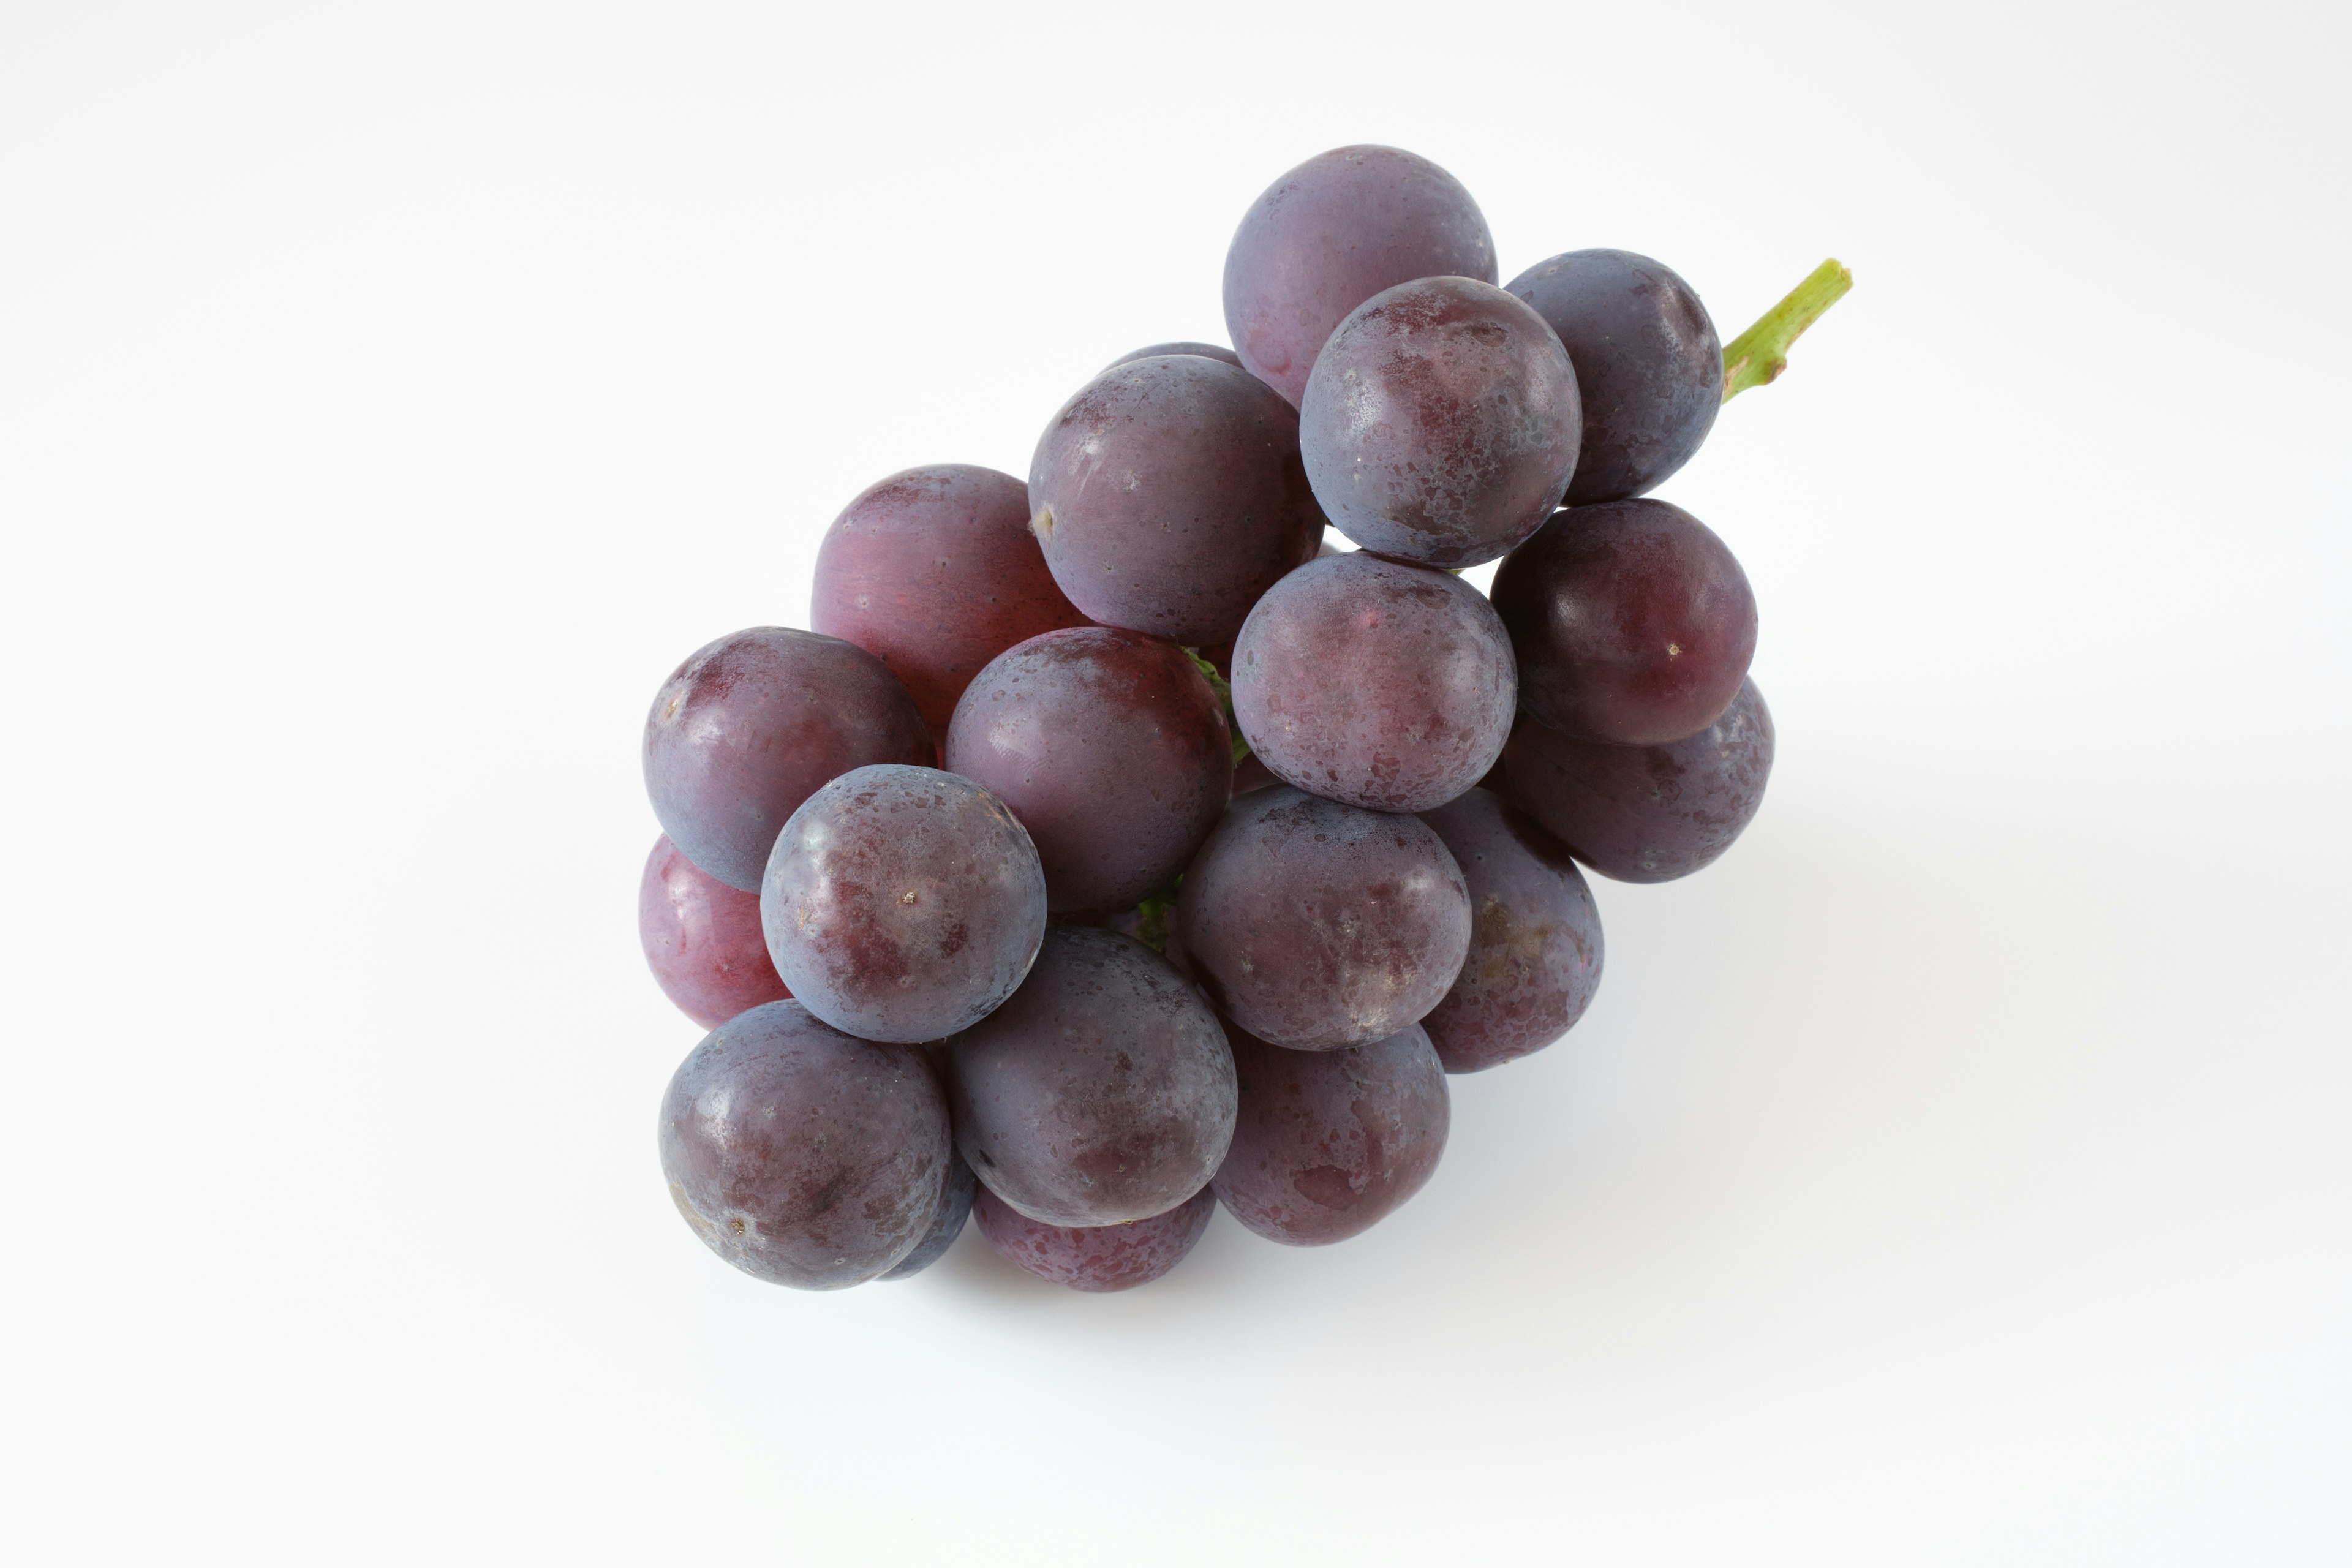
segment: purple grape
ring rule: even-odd
[[[1297,405],[1318,356],[1339,323],[1366,300],[1398,284],[1437,276],[1465,277],[1495,284],[1499,275],[1486,222],[1466,190],[1442,168],[1406,151],[1377,145],[1354,145],[1325,153],[1291,170],[1262,194],[1243,218],[1228,253],[1223,279],[1226,325],[1243,365]]]
[[[1565,253],[1529,268],[1507,288],[1529,304],[1559,335],[1575,368],[1582,400],[1583,437],[1566,500],[1578,506],[1635,496],[1649,491],[1685,464],[1704,442],[1722,404],[1724,362],[1716,330],[1695,292],[1677,274],[1655,260],[1620,249],[1591,249]]]
[[[1426,278],[1385,290],[1362,303],[1341,323],[1318,360],[1300,407],[1300,449],[1313,491],[1333,526],[1366,550],[1427,565],[1461,568],[1496,559],[1528,537],[1561,502],[1577,457],[1580,427],[1579,388],[1568,355],[1540,317],[1524,302],[1486,282],[1460,278]]]
[[[1230,738],[1222,701],[1185,651],[1164,639],[1115,627],[1080,627],[1053,632],[1028,640],[992,660],[966,691],[947,733],[946,767],[991,791],[1018,816],[1035,845],[1044,868],[1051,914],[1120,910],[1171,882],[1225,810],[1233,770]]]
[[[1157,1279],[1175,1268],[1199,1241],[1216,1208],[1215,1195],[1206,1187],[1182,1204],[1158,1215],[1129,1223],[1086,1227],[1054,1226],[1024,1216],[982,1186],[974,1199],[973,1215],[983,1236],[1000,1256],[1032,1274],[1077,1290],[1097,1293],[1128,1289]]]
[[[1444,1067],[1423,1028],[1410,1025],[1388,1037],[1336,1051],[1307,1052],[1281,1049],[1236,1028],[1229,1030],[1241,1084],[1239,1117],[1233,1145],[1213,1180],[1213,1193],[1242,1224],[1269,1239],[1293,1246],[1325,1245],[1356,1236],[1399,1207],[1424,1185],[1443,1153],[1450,1124],[1450,1100]]]
[[[761,893],[762,921],[771,956],[793,995],[833,1026],[866,1039],[915,1043],[939,1040],[985,1017],[1016,990],[1036,958],[1047,915],[1044,875],[1029,836],[1003,804],[971,781],[930,768],[894,765],[855,769],[813,794],[778,835]]]
[[[884,1282],[907,1279],[923,1271],[943,1256],[962,1230],[972,1207],[976,1182],[972,1172],[961,1157],[951,1152],[945,1196],[930,1228],[912,1252],[877,1279]]]
[[[1315,795],[1374,810],[1418,813],[1470,789],[1500,755],[1516,713],[1516,678],[1510,640],[1495,611],[1475,588],[1446,574],[1352,552],[1317,560],[1287,574],[1257,602],[1235,646],[1231,691],[1236,716],[1254,753],[1280,779]]]
[[[1421,1023],[1448,1072],[1475,1072],[1526,1056],[1553,1042],[1578,1021],[1597,992],[1604,959],[1601,927],[1593,897],[1564,845],[1531,818],[1486,789],[1475,789],[1422,816],[1440,837],[1465,874],[1475,915],[1469,953],[1451,991]]]
[[[1245,369],[1240,357],[1233,350],[1212,344],[1193,342],[1173,342],[1150,345],[1125,354],[1105,368],[1111,369],[1143,359],[1176,355],[1192,355],[1218,360],[1239,369]]]
[[[662,1109],[659,1142],[662,1165],[680,1213],[714,1252],[756,1279],[802,1289],[836,1289],[857,1284],[889,1270],[920,1244],[937,1217],[952,1147],[947,1106],[934,1072],[913,1048],[850,1038],[814,1017],[797,1001],[780,1001],[751,1009],[719,1026],[690,1052],[669,1083]]]
[[[1255,1035],[1293,1050],[1326,1050],[1385,1038],[1423,1017],[1450,990],[1468,950],[1473,916],[1463,875],[1435,833],[1414,816],[1369,811],[1281,787],[1255,792],[1235,802],[1185,874],[1175,921],[1189,967],[1222,1013]]]
[[[1107,931],[1059,925],[1050,928],[1031,977],[1011,1001],[952,1042],[950,1077],[959,1148],[983,1184],[1022,1214],[1052,1226],[1082,1226],[1118,1224],[1164,1213],[1198,1191],[1214,1172],[1232,1135],[1235,1093],[1231,1056],[1216,1017],[1191,986],[1139,942]]]
[[[1297,416],[1290,405],[1245,372],[1199,355],[1173,355],[1135,361],[1104,371],[1064,405],[1035,447],[1028,491],[1034,531],[1056,582],[1075,605],[1091,619],[1202,647],[1232,638],[1258,596],[1286,571],[1315,555],[1324,527],[1298,456]]]
[[[1506,561],[1493,584],[1493,602],[1510,635],[1517,661],[1521,706],[1536,720],[1565,734],[1618,745],[1660,745],[1705,731],[1738,694],[1755,649],[1758,623],[1755,599],[1739,564],[1719,538],[1688,512],[1662,500],[1638,499],[1562,510]]]
[[[932,731],[943,731],[966,685],[992,658],[1033,636],[1086,622],[1056,585],[1030,530],[1026,486],[1010,475],[971,465],[944,464],[910,468],[877,483],[856,497],[833,523],[819,549],[813,581],[811,624],[820,633],[843,638],[875,655],[905,685]]]
[[[1511,800],[1561,839],[1585,866],[1618,880],[1649,883],[1686,876],[1716,860],[1743,831],[1760,805],[1773,759],[1774,733],[1770,716],[1756,683],[1748,679],[1722,717],[1698,734],[1661,746],[1615,746],[1570,738],[1530,720],[1521,721],[1505,752]]]
[[[772,845],[786,820],[817,788],[851,769],[876,763],[930,763],[937,753],[913,699],[877,658],[845,641],[793,629],[756,626],[719,639],[698,650],[675,671],[656,696],[643,735],[643,766],[654,810],[666,834],[698,868],[730,888],[757,893]]]
[[[666,835],[657,837],[641,879],[639,912],[641,942],[648,963],[666,996],[707,1030],[750,1008],[790,996],[769,957],[761,923],[759,897],[724,885],[692,865]]]

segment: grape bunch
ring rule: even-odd
[[[644,773],[660,828],[639,889],[643,945],[664,992],[709,1032],[671,1079],[659,1117],[660,1160],[680,1214],[715,1252],[754,1277],[807,1289],[908,1278],[940,1257],[969,1219],[1014,1265],[1083,1291],[1124,1290],[1174,1268],[1221,1208],[1263,1237],[1303,1247],[1354,1237],[1404,1204],[1431,1178],[1449,1135],[1449,1080],[1542,1050],[1578,1023],[1601,978],[1603,935],[1584,870],[1638,883],[1684,877],[1722,856],[1759,807],[1774,752],[1772,719],[1750,677],[1758,607],[1737,559],[1699,518],[1646,494],[1693,458],[1728,396],[1778,374],[1789,344],[1851,281],[1832,261],[1727,350],[1695,292],[1664,265],[1621,249],[1568,251],[1501,285],[1489,229],[1467,191],[1434,163],[1397,149],[1357,145],[1311,158],[1265,191],[1241,220],[1223,278],[1232,348],[1161,342],[1114,360],[1052,416],[1022,479],[966,464],[913,468],[872,485],[835,518],[817,556],[809,630],[753,626],[694,652],[657,690],[643,732]],[[1499,559],[1490,598],[1456,574]]]

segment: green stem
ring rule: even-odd
[[[1724,350],[1725,374],[1722,398],[1727,403],[1741,391],[1772,382],[1786,369],[1788,348],[1853,286],[1852,273],[1834,258],[1825,261]]]

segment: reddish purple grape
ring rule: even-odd
[[[937,1218],[952,1148],[947,1106],[936,1076],[915,1049],[848,1037],[816,1019],[796,1000],[755,1007],[720,1026],[690,1052],[667,1086],[660,1120],[660,1157],[676,1205],[693,1229],[722,1258],[758,1279],[802,1289],[835,1289],[857,1284],[889,1270],[921,1243]]]
[[[1386,1038],[1339,1050],[1318,1052],[1286,1050],[1237,1029],[1228,1029],[1241,1085],[1239,1115],[1233,1145],[1213,1183],[1216,1195],[1242,1224],[1269,1239],[1293,1246],[1325,1245],[1356,1236],[1399,1207],[1424,1185],[1443,1153],[1450,1124],[1450,1100],[1443,1065],[1423,1028],[1411,1025]]]
[[[1254,753],[1279,778],[1310,794],[1379,811],[1418,813],[1472,788],[1499,757],[1516,713],[1514,655],[1503,625],[1483,595],[1456,577],[1357,552],[1316,560],[1286,575],[1256,604],[1235,646],[1231,689],[1236,717]]]
[[[1433,276],[1458,276],[1494,284],[1498,277],[1493,241],[1485,219],[1466,190],[1442,168],[1406,151],[1378,145],[1354,145],[1326,152],[1288,172],[1260,195],[1244,216],[1229,249],[1223,279],[1226,325],[1243,364],[1296,405],[1304,395],[1310,371],[1335,328],[1361,302],[1396,285]]]
[[[1196,647],[1231,639],[1264,589],[1317,551],[1324,526],[1298,457],[1297,416],[1288,404],[1245,372],[1199,355],[1171,355],[1137,361],[1105,370],[1064,405],[1037,445],[1028,482],[1032,525],[1056,582],[1073,603],[1093,621],[1158,635]]]
[[[1044,875],[1029,836],[1003,804],[970,781],[927,767],[874,766],[851,771],[813,794],[778,836],[761,894],[762,923],[772,959],[794,996],[826,1023],[862,1038],[913,1043],[939,1040],[985,1017],[1020,985],[1036,957],[1046,919]]]
[[[1415,816],[1364,810],[1282,786],[1237,799],[1186,873],[1175,918],[1187,963],[1223,1015],[1262,1037],[1294,1050],[1326,1050],[1385,1038],[1423,1017],[1450,990],[1468,950],[1473,917],[1463,875],[1435,833]]]
[[[840,639],[788,628],[754,627],[716,640],[682,663],[656,696],[642,740],[644,773],[654,810],[666,834],[698,868],[730,888],[757,893],[772,847],[783,824],[817,788],[851,769],[876,763],[929,764],[937,759],[932,741],[912,698],[875,656]]]
[[[1602,931],[1594,899],[1565,847],[1541,826],[1496,795],[1476,788],[1422,816],[1445,843],[1465,875],[1475,915],[1469,953],[1451,991],[1421,1023],[1448,1072],[1476,1072],[1529,1054],[1553,1042],[1579,1020],[1598,989],[1603,961]]]
[[[1506,561],[1493,584],[1493,602],[1510,635],[1517,660],[1520,704],[1534,719],[1565,734],[1620,745],[1662,745],[1704,731],[1722,714],[1738,691],[1755,649],[1758,622],[1754,595],[1738,562],[1717,536],[1692,515],[1663,500],[1638,499],[1562,510]]]
[[[790,996],[768,953],[761,924],[759,897],[728,887],[697,868],[664,834],[656,839],[640,880],[640,937],[647,961],[665,994],[698,1025],[709,1030],[751,1007]]]
[[[1511,800],[1566,843],[1577,860],[1602,874],[1625,882],[1660,882],[1685,876],[1713,862],[1735,841],[1759,808],[1773,760],[1774,733],[1769,712],[1755,682],[1748,679],[1722,717],[1697,734],[1661,746],[1614,746],[1566,737],[1529,719],[1519,725],[1505,752]]]
[[[1225,809],[1233,771],[1230,737],[1222,702],[1184,650],[1163,638],[1108,626],[1060,630],[1030,639],[991,661],[966,691],[949,730],[944,760],[949,771],[972,780],[1004,802],[1025,826],[1041,857],[1052,914],[1121,910],[1173,881]]]
[[[932,1226],[916,1247],[890,1269],[877,1277],[879,1281],[893,1281],[909,1278],[924,1270],[944,1255],[962,1231],[972,1207],[976,1183],[973,1173],[961,1157],[951,1152],[945,1194]]]
[[[1031,1274],[1080,1291],[1098,1293],[1128,1289],[1157,1279],[1175,1268],[1201,1239],[1216,1208],[1215,1195],[1206,1187],[1182,1204],[1158,1215],[1129,1223],[1082,1227],[1056,1226],[1028,1218],[982,1186],[974,1198],[972,1215],[994,1251]]]
[[[834,521],[817,552],[810,622],[815,631],[849,641],[875,655],[905,685],[930,729],[944,731],[963,689],[992,658],[1033,636],[1086,622],[1057,587],[1031,531],[1026,486],[1010,475],[973,465],[946,464],[914,468],[881,480],[860,494]]]
[[[1116,1225],[1164,1213],[1198,1191],[1214,1172],[1232,1135],[1235,1095],[1231,1056],[1216,1018],[1192,986],[1142,944],[1106,930],[1052,926],[1030,979],[1008,1003],[952,1042],[950,1077],[959,1147],[982,1184],[1023,1214],[1051,1226]]]
[[[1529,537],[1559,505],[1577,457],[1580,435],[1580,391],[1570,360],[1553,332],[1529,305],[1486,281],[1433,276],[1391,288],[1366,300],[1342,321],[1318,359],[1300,406],[1300,450],[1315,496],[1333,526],[1366,550],[1433,567],[1461,568],[1496,559]]]
[[[1121,356],[1104,368],[1111,369],[1143,359],[1177,355],[1192,355],[1218,360],[1239,369],[1245,369],[1239,356],[1231,349],[1202,342],[1181,341],[1150,345]]]
[[[1558,255],[1528,269],[1507,286],[1507,291],[1528,301],[1559,337],[1575,368],[1584,414],[1581,444],[1566,500],[1578,506],[1636,496],[1654,488],[1689,461],[1710,431],[1722,400],[1723,354],[1715,329],[1697,296],[1677,274],[1655,260],[1620,249],[1588,249]]]

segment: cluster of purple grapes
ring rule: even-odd
[[[679,1210],[715,1252],[759,1279],[818,1289],[910,1276],[942,1254],[971,1215],[1006,1258],[1080,1290],[1120,1289],[1160,1277],[1191,1250],[1219,1203],[1257,1234],[1297,1246],[1343,1240],[1396,1209],[1428,1180],[1448,1136],[1447,1079],[1541,1049],[1579,1020],[1601,979],[1602,931],[1578,864],[1633,882],[1680,878],[1719,857],[1757,811],[1773,754],[1771,721],[1748,672],[1758,625],[1748,583],[1722,541],[1686,511],[1642,496],[1693,456],[1725,396],[1725,353],[1697,297],[1664,266],[1621,250],[1568,252],[1499,287],[1491,237],[1470,195],[1441,168],[1396,149],[1350,146],[1308,161],[1265,191],[1243,219],[1225,266],[1224,305],[1235,349],[1162,343],[1115,362],[1064,405],[1037,444],[1027,481],[960,464],[913,468],[875,484],[836,519],[817,557],[811,631],[753,627],[697,651],[659,689],[644,731],[644,773],[662,827],[641,888],[644,944],[664,990],[710,1031],[675,1074],[660,1113],[660,1157]],[[1490,602],[1454,572],[1502,557]],[[1362,549],[1339,554],[1322,543],[1327,521]]]

